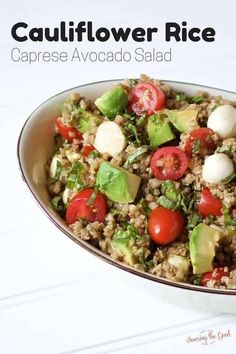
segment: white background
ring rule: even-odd
[[[199,83],[231,90],[235,90],[236,51],[235,46],[236,30],[235,21],[236,1],[207,1],[202,0],[188,1],[137,1],[129,0],[72,1],[58,0],[14,1],[10,0],[1,5],[0,33],[1,41],[0,54],[1,58],[0,75],[1,90],[0,109],[1,146],[0,239],[0,353],[9,354],[21,353],[25,354],[40,353],[44,354],[63,353],[155,353],[160,352],[171,353],[174,346],[176,354],[190,351],[195,354],[201,352],[229,353],[236,344],[236,316],[229,315],[217,314],[204,313],[194,308],[189,310],[166,303],[148,293],[143,289],[133,289],[130,284],[121,282],[111,267],[99,261],[81,249],[57,230],[41,212],[29,194],[20,177],[16,159],[16,144],[20,129],[31,111],[43,101],[52,95],[65,89],[88,82],[113,78],[136,77],[142,72],[160,78]],[[11,63],[10,50],[17,46],[24,50],[65,50],[77,45],[80,50],[106,50],[133,49],[141,44],[130,41],[123,45],[109,41],[104,44],[100,43],[57,44],[53,43],[15,43],[10,34],[12,25],[22,20],[32,26],[57,26],[61,20],[78,22],[82,20],[94,22],[95,27],[124,27],[128,26],[159,27],[160,31],[154,42],[144,45],[146,49],[154,47],[161,50],[169,49],[170,45],[164,42],[164,23],[170,21],[187,21],[190,27],[214,27],[217,33],[215,43],[172,43],[173,61],[169,63],[99,63],[33,64]],[[186,339],[208,329],[218,331],[230,329],[231,337],[207,346],[197,343],[187,344]]]

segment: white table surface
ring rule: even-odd
[[[231,353],[236,343],[236,316],[227,314],[209,313],[168,304],[141,289],[135,289],[129,284],[122,282],[113,272],[112,267],[98,260],[76,245],[54,227],[37,206],[22,181],[16,161],[16,144],[20,129],[27,117],[34,108],[50,96],[67,88],[93,81],[121,77],[137,77],[141,72],[161,78],[200,83],[235,91],[236,51],[235,47],[236,29],[234,22],[236,4],[233,0],[208,2],[203,0],[187,1],[104,1],[59,1],[53,0],[41,1],[11,0],[1,4],[0,38],[1,82],[0,120],[1,134],[1,159],[0,276],[0,353],[6,354],[113,353],[181,353],[186,352]],[[33,26],[57,25],[60,20],[70,21],[92,20],[96,26],[151,26],[163,26],[166,21],[186,21],[193,26],[205,27],[212,26],[217,30],[216,43],[180,43],[172,45],[173,63],[77,63],[55,64],[39,63],[30,65],[10,62],[10,50],[17,45],[23,50],[69,50],[77,44],[66,45],[58,43],[18,44],[10,37],[10,29],[15,22],[24,21]],[[222,331],[230,330],[231,336],[207,346],[197,343],[188,343],[188,336],[196,337],[205,330]],[[130,41],[123,45],[111,42],[104,44],[79,43],[79,50],[116,50],[120,47],[134,49],[137,45]],[[171,47],[163,41],[163,30],[158,42],[143,46],[148,49],[154,46],[162,50]]]

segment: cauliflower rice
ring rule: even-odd
[[[94,145],[100,121],[110,120],[102,114],[95,104],[78,93],[73,93],[64,104],[60,121],[65,126],[77,129],[80,112],[89,112],[100,119],[99,123],[93,121],[88,131],[83,132],[81,136],[73,136],[73,130],[69,141],[57,132],[55,136],[55,146],[56,166],[52,172],[52,159],[46,164],[47,176],[47,186],[53,206],[65,219],[68,206],[73,198],[81,190],[86,187],[96,188],[97,175],[102,162],[106,161],[115,166],[124,167],[130,172],[142,178],[139,189],[134,201],[125,203],[117,203],[106,197],[107,210],[103,221],[96,220],[92,222],[81,218],[69,225],[75,237],[85,240],[109,255],[114,260],[125,263],[135,268],[172,281],[202,285],[213,288],[236,289],[236,192],[234,175],[227,183],[210,184],[203,179],[202,172],[206,156],[199,155],[198,151],[192,152],[192,156],[188,156],[188,168],[182,177],[171,181],[174,187],[179,192],[186,205],[181,204],[177,209],[184,215],[185,227],[175,240],[165,245],[154,242],[148,231],[149,216],[152,210],[160,207],[163,194],[163,180],[156,178],[150,165],[153,152],[165,146],[176,146],[184,152],[191,132],[178,132],[175,127],[171,126],[176,138],[153,149],[150,145],[146,129],[148,117],[144,115],[133,115],[128,107],[124,112],[120,112],[111,120],[119,125],[126,138],[126,147],[118,154],[112,157],[109,153],[100,153],[93,148],[87,155],[83,153],[84,147]],[[165,106],[160,110],[166,118],[169,111],[197,110],[197,126],[206,128],[208,117],[218,107],[224,105],[236,106],[236,102],[232,102],[219,97],[213,97],[204,92],[196,92],[196,96],[188,97],[183,92],[176,92],[169,86],[160,81],[141,76],[140,80],[125,80],[120,84],[129,97],[134,86],[140,83],[152,83],[162,90],[166,98]],[[222,236],[217,243],[212,267],[213,272],[220,267],[225,270],[227,276],[222,276],[220,280],[214,278],[214,274],[207,282],[201,284],[202,274],[193,274],[192,261],[190,255],[189,238],[194,227],[201,222],[220,231]],[[199,203],[201,192],[204,188],[208,188],[213,196],[219,198],[222,206],[222,215],[218,216],[211,215],[204,217],[199,212]],[[217,152],[226,154],[236,167],[236,137],[221,139],[216,133],[212,137]],[[127,231],[131,236],[128,241],[129,257],[120,249],[114,247],[113,243],[118,231]],[[79,183],[67,183],[72,176],[71,172],[75,162],[80,164]],[[148,145],[147,150],[135,158],[131,163],[126,163],[130,156],[134,156],[139,148]]]

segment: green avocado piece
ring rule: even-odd
[[[178,130],[182,133],[188,133],[194,129],[198,127],[199,127],[197,121],[198,110],[190,109],[185,109],[187,110],[177,111],[169,111],[168,116],[171,122],[176,128]]]
[[[190,252],[190,256],[193,268],[193,274],[200,274],[214,270],[212,263],[215,256],[215,250],[217,243],[221,236],[221,232],[205,224],[201,223],[196,226],[193,230],[190,236],[190,242],[189,246]]]
[[[103,94],[102,96],[96,99],[95,104],[100,111],[107,117],[112,120],[117,114],[124,112],[125,109],[128,103],[128,96],[126,92],[124,90],[121,85],[117,85]]]
[[[147,129],[150,142],[151,146],[154,148],[158,147],[158,146],[175,139],[175,136],[172,131],[169,123],[159,114],[154,114],[148,118],[148,122]]]
[[[90,131],[93,126],[97,126],[101,124],[102,122],[102,118],[98,116],[93,113],[86,111],[82,110],[78,112],[77,118],[77,122],[76,127],[82,134],[88,131]]]
[[[171,140],[175,139],[175,136],[171,129],[170,124],[162,117],[160,113],[158,113],[153,115],[148,118],[148,123],[147,128],[149,140],[152,147],[155,148],[160,145],[164,144]]]
[[[138,232],[135,227],[131,224],[129,225],[128,225],[126,230],[119,230],[114,234],[113,239],[111,242],[111,245],[113,249],[114,250],[124,258],[125,263],[132,266],[136,263],[137,259],[133,253],[132,247],[130,246],[131,242],[135,240],[136,238],[140,236]]]
[[[133,266],[136,262],[136,257],[133,255],[132,250],[124,241],[120,240],[114,240],[110,242],[113,249],[114,250],[121,254],[124,258],[125,263],[126,263],[131,266]]]
[[[101,191],[111,200],[118,203],[129,203],[133,202],[137,194],[141,179],[140,177],[118,166],[113,165],[109,162],[103,161],[100,166],[97,175],[96,183],[100,191]]]

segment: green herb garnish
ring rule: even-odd
[[[192,96],[190,99],[192,103],[194,103],[199,104],[203,102],[203,97],[201,96]]]
[[[99,152],[95,150],[93,150],[89,153],[89,157],[93,158],[94,159],[100,156]]]
[[[188,223],[187,227],[188,229],[192,229],[196,226],[201,222],[202,218],[199,214],[195,213],[191,214],[188,218]]]
[[[137,79],[129,79],[130,86],[133,87],[137,85],[138,81]]]
[[[95,185],[94,188],[94,190],[89,199],[87,203],[88,206],[92,206],[97,196],[98,192],[98,186]]]
[[[192,149],[192,153],[195,154],[199,153],[200,151],[201,145],[201,141],[199,139],[195,139],[197,140],[193,141]]]
[[[75,162],[72,167],[67,180],[67,184],[66,187],[70,189],[73,189],[75,186],[77,190],[81,189],[83,186],[83,184],[81,180],[81,172],[82,172],[84,168],[82,164],[79,162]]]
[[[202,275],[195,275],[193,278],[192,283],[195,285],[200,285],[201,281],[201,279]]]
[[[231,150],[229,146],[223,146],[225,145],[222,146],[217,148],[216,151],[218,153],[230,152],[230,150]]]
[[[62,169],[62,167],[61,162],[57,160],[56,169],[55,176],[55,180],[59,180],[60,178],[61,173]]]
[[[145,270],[147,268],[151,268],[155,264],[153,260],[151,260],[145,259],[144,254],[142,254],[139,258],[140,263],[144,266]]]
[[[123,166],[124,168],[128,168],[128,167],[136,162],[138,157],[139,157],[148,151],[149,147],[147,146],[141,146],[141,147],[136,149],[135,152],[129,155],[124,165]]]
[[[235,226],[236,224],[236,219],[232,219],[230,214],[230,210],[224,206],[223,208],[224,222],[224,223],[226,227]]]
[[[169,199],[164,196],[162,196],[158,199],[158,203],[165,208],[169,209],[173,209],[172,210],[176,208],[176,203],[173,201]]]
[[[175,100],[176,98],[176,102],[186,101],[187,99],[187,98],[186,94],[182,93],[178,93],[180,94],[177,94]]]
[[[126,229],[116,231],[113,238],[115,240],[121,240],[125,243],[123,244],[129,245],[129,242],[132,240],[137,241],[135,240],[139,240],[142,238],[139,232],[135,226],[131,224],[128,224],[126,227]]]
[[[148,215],[149,217],[149,215],[151,211],[151,209],[148,205],[147,201],[143,198],[140,200],[140,203],[142,206],[147,217]]]
[[[139,138],[137,128],[132,123],[128,123],[127,126],[128,129],[130,130],[131,136],[132,137],[134,138],[136,143],[138,144],[136,145],[141,145],[141,140]]]
[[[167,198],[171,200],[172,201],[177,202],[178,200],[178,196],[180,195],[180,191],[176,189],[175,183],[169,180],[167,180],[163,182],[161,186],[162,192],[165,196]]]
[[[51,201],[51,203],[55,209],[59,212],[64,212],[65,210],[65,206],[61,197],[62,196],[55,196]]]
[[[230,182],[236,177],[236,173],[232,173],[231,175],[221,181],[221,183],[226,184]]]

